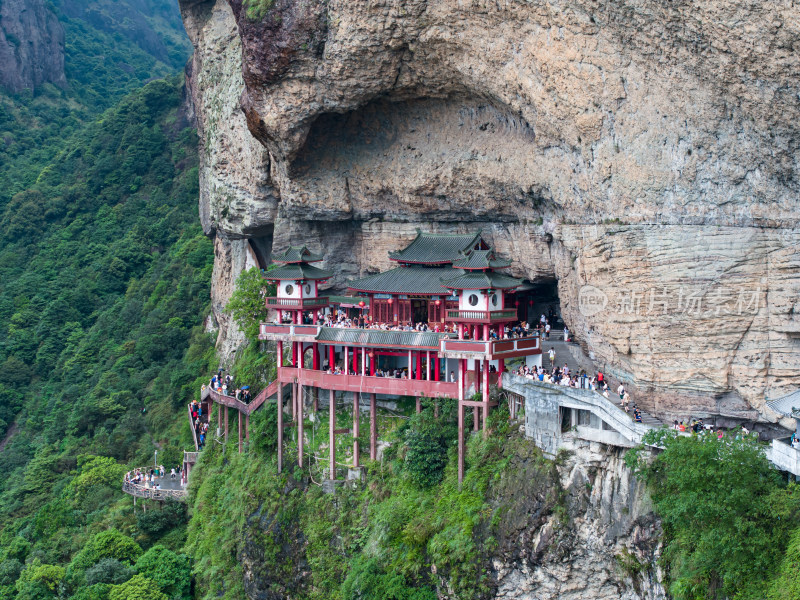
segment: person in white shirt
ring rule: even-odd
[[[624,397],[625,391],[623,384],[622,385],[622,382],[619,386],[617,391],[621,402]]]

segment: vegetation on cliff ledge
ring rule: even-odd
[[[646,442],[663,446],[664,450],[648,461],[642,448],[630,452],[626,460],[646,482],[665,532],[663,563],[669,578],[669,593],[677,600],[753,600],[798,598],[798,575],[794,568],[800,560],[800,486],[794,483],[786,484],[768,462],[761,445],[751,437],[736,436],[720,440],[714,435],[684,437],[666,429],[649,433]]]

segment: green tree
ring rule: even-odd
[[[663,445],[665,449],[649,462],[640,457],[630,461],[645,480],[665,530],[666,540],[663,557],[669,566],[671,595],[678,600],[689,600],[763,597],[766,580],[780,561],[787,543],[786,528],[797,527],[800,510],[800,486],[784,486],[764,455],[763,449],[753,440],[727,439],[719,442],[715,437],[679,437],[659,432],[644,441]]]
[[[86,571],[103,559],[112,558],[127,566],[132,566],[142,553],[141,547],[131,538],[114,529],[110,529],[99,533],[89,540],[80,551],[75,555],[70,564],[67,573],[71,583],[76,586],[84,585]]]
[[[260,322],[265,321],[267,317],[267,310],[265,304],[265,298],[275,294],[275,286],[266,283],[260,270],[256,266],[242,272],[237,279],[235,289],[226,307],[226,311],[230,314],[239,327],[250,340],[256,340],[258,335]]]
[[[22,571],[16,583],[16,587],[19,600],[35,600],[55,597],[62,582],[65,576],[65,572],[63,568],[55,565],[44,564],[37,558]]]
[[[89,586],[100,583],[111,584],[120,584],[125,582],[134,574],[133,570],[116,559],[112,558],[104,558],[85,572],[86,584]]]
[[[446,425],[442,419],[433,419],[429,411],[425,412],[426,419],[416,414],[404,435],[404,443],[406,451],[404,467],[412,481],[417,485],[423,488],[434,486],[442,480],[448,457],[448,449],[452,444],[454,432],[452,426]]]
[[[161,591],[157,583],[141,574],[137,574],[123,584],[112,586],[108,596],[110,600],[170,600],[168,596]]]
[[[155,545],[142,555],[137,561],[135,567],[136,572],[157,583],[160,589],[172,600],[188,600],[190,596],[191,570],[188,558],[184,555],[179,555],[161,545]]]

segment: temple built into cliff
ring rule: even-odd
[[[472,409],[474,429],[486,428],[491,405],[489,385],[499,383],[507,359],[521,358],[533,365],[541,365],[541,348],[538,333],[508,338],[507,327],[521,320],[513,294],[524,282],[501,272],[512,264],[496,255],[479,233],[464,235],[419,234],[408,246],[389,255],[398,267],[347,283],[352,296],[335,300],[321,294],[320,286],[333,274],[314,265],[324,258],[305,247],[292,247],[272,259],[281,265],[265,274],[267,280],[276,284],[277,295],[266,299],[267,308],[275,310],[275,323],[261,323],[259,339],[277,342],[279,469],[283,467],[284,412],[282,386],[291,386],[291,415],[298,429],[298,462],[303,463],[303,403],[300,399],[310,392],[316,408],[321,392],[328,392],[330,407],[330,448],[335,449],[335,435],[348,432],[354,436],[353,467],[359,467],[358,406],[363,396],[369,396],[370,430],[370,459],[377,455],[376,397],[396,398],[406,396],[416,397],[419,412],[421,398],[458,398],[459,435],[459,478],[463,478],[465,410]],[[353,429],[335,429],[335,393],[353,393],[354,414]],[[335,451],[331,450],[329,478],[336,479]],[[344,303],[356,309],[354,317],[343,320]]]

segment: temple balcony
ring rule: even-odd
[[[448,321],[468,323],[494,323],[516,321],[518,317],[516,309],[505,309],[492,311],[480,310],[448,310],[446,320]]]
[[[324,297],[306,298],[288,298],[270,297],[266,298],[266,307],[269,309],[282,310],[321,308],[329,306],[329,297],[323,296]]]
[[[433,398],[458,398],[458,384],[444,381],[423,380],[386,377],[378,377],[357,375],[331,374],[318,370],[308,369],[299,369],[291,367],[280,367],[278,371],[279,380],[283,383],[288,384],[296,382],[304,386],[310,386],[322,389],[350,392],[371,393],[393,396],[409,396]]]

